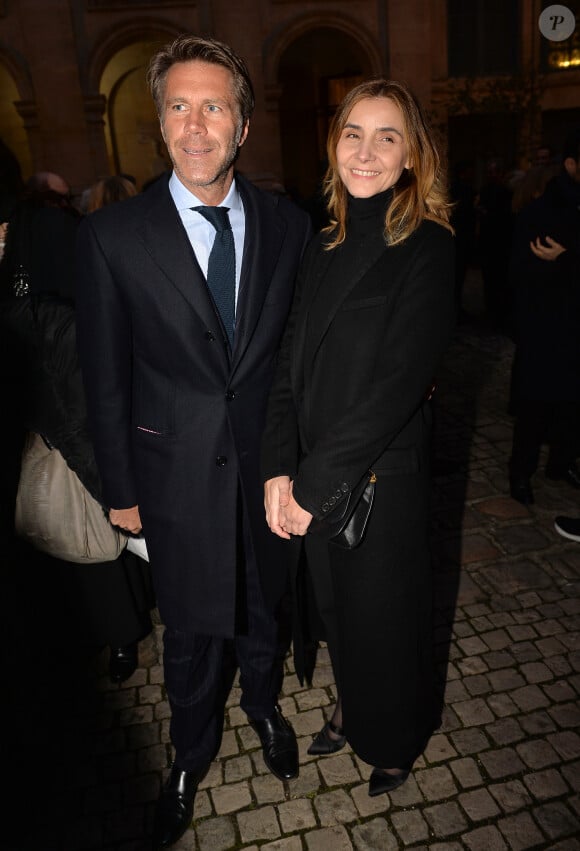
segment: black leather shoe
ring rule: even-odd
[[[196,792],[199,784],[207,772],[207,767],[199,771],[184,771],[172,766],[170,775],[163,789],[157,805],[153,831],[153,847],[154,851],[168,847],[177,842],[191,824],[193,817],[194,801]]]
[[[308,755],[328,755],[336,752],[342,749],[345,745],[347,740],[343,733],[343,729],[335,725],[329,720],[314,738],[307,751]],[[331,738],[330,731],[337,737]]]
[[[283,716],[278,705],[273,714],[268,718],[261,720],[250,720],[251,725],[260,738],[265,763],[271,772],[281,780],[287,780],[298,776],[298,749],[294,731],[290,724]]]
[[[119,683],[125,681],[135,672],[138,662],[138,650],[137,643],[133,643],[122,647],[111,647],[110,651],[109,670],[109,676],[112,682]]]
[[[368,794],[372,797],[392,791],[402,785],[408,778],[410,770],[402,769],[396,774],[388,774],[380,769],[374,768],[369,779],[369,787]]]
[[[510,494],[512,498],[524,505],[530,505],[534,504],[534,497],[530,482],[530,480],[526,478],[512,478],[510,481]]]
[[[556,473],[552,471],[546,470],[546,477],[552,480],[563,481],[576,489],[580,489],[580,471],[576,465],[571,465],[568,469],[559,473]]]

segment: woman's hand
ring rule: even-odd
[[[541,242],[539,237],[534,241],[530,243],[530,247],[535,256],[543,260],[553,261],[564,252],[566,251],[566,248],[547,235],[545,241],[549,245],[545,245]]]
[[[285,509],[289,502],[291,485],[289,476],[278,476],[265,482],[265,496],[264,501],[266,513],[266,521],[272,532],[285,539],[290,539],[290,534],[283,529],[280,520],[280,513],[281,509]]]
[[[304,536],[312,519],[312,515],[298,505],[292,494],[292,483],[288,476],[279,476],[265,482],[265,498],[266,520],[271,531],[280,537],[289,540],[291,535]]]

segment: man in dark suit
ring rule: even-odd
[[[514,293],[515,345],[512,391],[515,416],[509,472],[511,497],[527,505],[535,502],[531,481],[538,467],[542,445],[547,442],[549,449],[544,473],[548,479],[565,482],[574,489],[580,490],[580,469],[578,464],[580,420],[580,127],[572,129],[564,144],[561,172],[549,181],[542,195],[531,202],[520,211],[516,220],[510,267],[510,276]]]
[[[173,168],[171,178],[162,178],[137,197],[94,213],[81,226],[79,240],[78,336],[96,452],[112,522],[133,533],[144,530],[164,633],[164,674],[172,714],[170,731],[176,757],[155,813],[154,845],[165,848],[178,840],[192,820],[195,790],[219,748],[223,717],[223,674],[232,643],[240,669],[241,703],[260,739],[266,764],[282,780],[298,774],[296,738],[276,703],[283,675],[276,616],[287,582],[285,561],[290,549],[271,534],[264,520],[263,494],[258,457],[268,392],[300,258],[310,234],[309,218],[286,199],[259,191],[234,170],[234,161],[246,137],[255,99],[245,63],[220,41],[183,35],[152,58],[148,78]]]

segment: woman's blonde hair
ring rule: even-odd
[[[346,233],[347,202],[348,192],[339,175],[336,153],[339,140],[353,108],[361,100],[373,98],[385,98],[394,102],[401,111],[404,127],[404,140],[407,146],[410,168],[404,170],[395,187],[393,201],[389,206],[385,221],[385,238],[390,245],[395,245],[407,239],[424,219],[432,219],[452,231],[449,219],[451,210],[441,160],[422,109],[412,93],[400,82],[383,79],[373,79],[357,85],[345,97],[332,120],[327,143],[328,166],[324,180],[324,189],[331,223],[323,230],[332,237],[326,248],[332,249],[344,241]]]
[[[90,213],[109,204],[118,202],[134,196],[138,194],[135,185],[128,179],[117,175],[102,178],[92,185],[88,193],[87,205],[86,212]]]

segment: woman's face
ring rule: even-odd
[[[404,124],[402,114],[398,106],[388,97],[362,99],[352,108],[338,142],[336,152],[339,176],[352,196],[361,198],[370,197],[389,188],[397,182],[404,169],[410,167],[409,156],[404,131]]]

